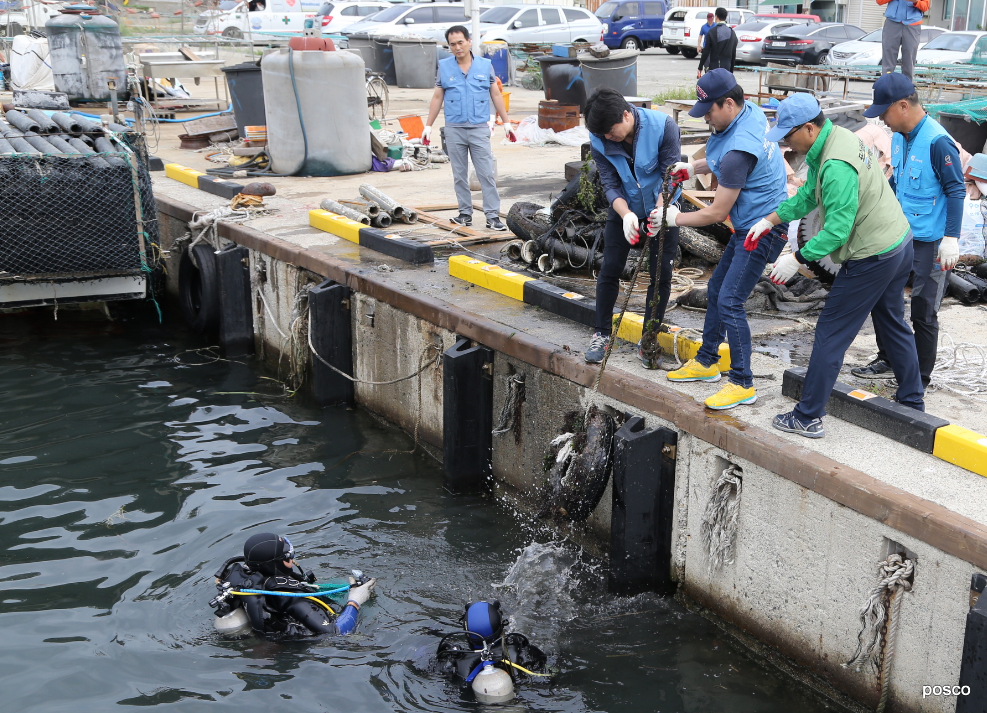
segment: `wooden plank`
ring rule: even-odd
[[[179,52],[186,60],[193,61],[203,61],[201,57],[200,57],[188,47],[180,47]]]
[[[191,120],[183,123],[186,134],[190,136],[201,135],[206,135],[233,130],[237,129],[235,118],[231,113],[222,115]]]

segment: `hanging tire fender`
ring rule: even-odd
[[[214,250],[209,244],[196,245],[182,253],[179,266],[179,300],[184,319],[189,328],[200,334],[218,331],[220,318],[219,283],[217,263]]]

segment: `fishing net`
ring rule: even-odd
[[[949,103],[929,104],[925,106],[926,111],[935,119],[938,119],[941,112],[958,115],[966,115],[971,117],[971,119],[979,123],[987,122],[987,98],[977,98],[968,100]]]
[[[85,155],[8,153],[0,156],[0,280],[57,275],[61,277],[106,276],[139,271],[150,272],[158,265],[158,227],[143,137],[135,134],[123,134],[111,144],[117,151]]]

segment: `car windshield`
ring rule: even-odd
[[[882,40],[883,29],[878,29],[858,39],[857,41],[865,42],[869,42],[880,43]]]
[[[757,31],[765,28],[772,24],[771,22],[761,22],[751,21],[739,25],[734,28],[736,32],[745,31]]]
[[[945,33],[940,35],[925,45],[924,49],[929,50],[940,50],[960,52],[968,51],[976,37],[975,35],[963,34]]]
[[[612,2],[607,2],[602,5],[596,10],[595,15],[600,18],[609,18],[612,14],[618,3],[610,1]]]
[[[233,9],[240,4],[240,0],[222,0],[219,5],[219,9],[223,11],[228,11]]]
[[[507,23],[514,15],[518,13],[518,9],[509,7],[499,7],[487,11],[480,15],[479,20],[482,23],[499,25]]]
[[[371,16],[365,18],[364,21],[375,22],[386,22],[394,20],[398,18],[410,9],[408,5],[402,4],[384,10]]]

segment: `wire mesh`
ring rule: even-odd
[[[945,112],[950,114],[967,115],[979,123],[987,122],[987,98],[978,98],[968,100],[948,103],[930,104],[925,106],[926,111],[935,119],[938,119],[940,113]]]
[[[65,153],[39,155],[22,153],[0,155],[0,279],[54,275],[102,275],[139,271],[152,272],[158,263],[158,228],[143,136],[124,133],[114,152],[69,155]]]

